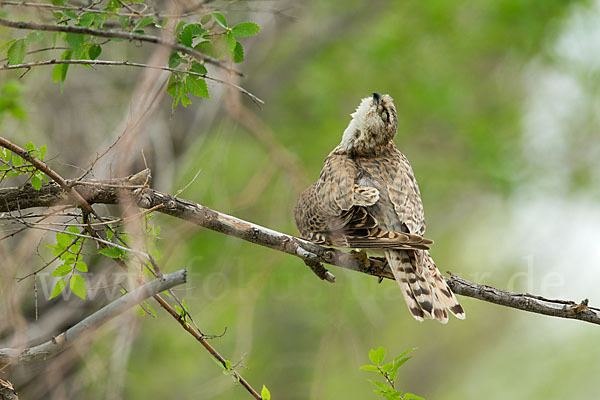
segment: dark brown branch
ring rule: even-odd
[[[369,265],[348,253],[318,245],[297,237],[272,230],[205,207],[199,204],[150,189],[150,187],[135,191],[128,189],[130,194],[141,208],[149,208],[164,204],[157,211],[194,223],[203,227],[301,258],[306,263],[323,279],[332,280],[332,275],[318,264],[325,263],[379,277],[394,279],[392,274],[385,262],[377,258],[369,258]],[[600,325],[600,309],[588,307],[585,301],[581,303],[570,301],[548,299],[532,295],[507,292],[492,287],[471,282],[452,274],[446,280],[456,294],[530,312],[557,317],[580,320]],[[22,190],[29,193],[27,188],[0,189],[0,211],[4,206],[4,199],[9,196],[19,196],[15,191]],[[114,204],[121,200],[117,197],[96,195],[96,199],[109,199],[108,204]],[[35,199],[31,198],[28,203],[31,207],[35,206]],[[102,186],[95,189],[101,193]],[[45,199],[39,205],[47,204]],[[112,190],[109,186],[105,190]]]
[[[163,276],[144,285],[139,287],[107,305],[52,339],[38,345],[21,350],[9,348],[0,349],[0,365],[4,365],[8,363],[22,363],[43,360],[53,356],[61,351],[84,334],[89,333],[94,329],[139,303],[150,297],[175,286],[186,282],[186,270],[181,270]]]
[[[4,18],[0,18],[0,25],[20,29],[43,31],[65,32],[91,35],[96,37],[117,38],[151,43],[167,47],[171,49],[183,52],[205,62],[234,73],[241,76],[243,75],[238,71],[225,65],[221,62],[194,49],[156,36],[119,31],[109,31],[98,29],[84,27],[64,25],[59,25],[41,24],[30,22],[8,20]]]

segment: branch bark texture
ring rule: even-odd
[[[382,278],[395,279],[385,262],[378,258],[370,258],[367,264],[348,253],[309,242],[303,239],[266,228],[211,209],[191,201],[181,199],[146,187],[138,189],[122,189],[137,202],[140,207],[147,209],[162,205],[156,211],[170,215],[218,232],[295,256],[303,260],[322,279],[332,282],[334,277],[321,265],[324,263]],[[512,293],[466,280],[452,274],[446,279],[452,290],[457,294],[525,311],[557,317],[580,320],[600,325],[600,309],[589,307],[586,301],[578,303],[572,301],[549,299],[529,294]],[[30,207],[45,206],[52,203],[50,196],[54,195],[57,202],[63,199],[62,189],[53,189],[49,195],[44,186],[40,192],[47,194],[36,198],[32,188],[25,187],[0,189],[0,211],[13,211],[25,208],[23,204],[14,200],[21,197],[20,193],[28,199],[26,205]],[[95,185],[93,193],[89,198],[82,192],[82,196],[91,203],[117,204],[122,197],[108,194],[115,189],[108,183]]]
[[[186,282],[186,270],[180,270],[172,273],[167,274],[144,285],[139,287],[109,304],[86,318],[64,332],[48,341],[36,346],[30,347],[23,350],[8,348],[0,349],[0,365],[11,363],[22,363],[43,360],[57,354],[80,337],[118,315],[122,314],[126,310],[154,295]]]

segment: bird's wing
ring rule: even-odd
[[[400,151],[396,150],[391,157],[391,162],[393,174],[387,182],[387,190],[396,215],[393,217],[398,221],[404,225],[407,229],[398,229],[411,233],[421,235],[425,234],[425,222],[423,206],[418,185],[411,166],[408,160]]]
[[[397,231],[382,230],[369,207],[379,201],[379,192],[373,188],[356,185],[358,170],[354,161],[345,155],[331,154],[326,160],[318,181],[303,192],[297,204],[295,211],[296,223],[303,237],[317,243],[341,247],[360,248],[428,249],[432,241],[424,238],[420,235]]]

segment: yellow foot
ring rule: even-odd
[[[352,250],[350,253],[351,257],[352,257],[359,260],[363,262],[366,267],[369,268],[371,267],[371,263],[368,256],[366,251],[362,249],[360,250]]]

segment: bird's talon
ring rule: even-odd
[[[362,263],[368,268],[372,267],[371,266],[371,263],[368,256],[366,251],[362,249],[360,250],[352,250],[351,252],[351,256],[356,259],[363,262]]]

